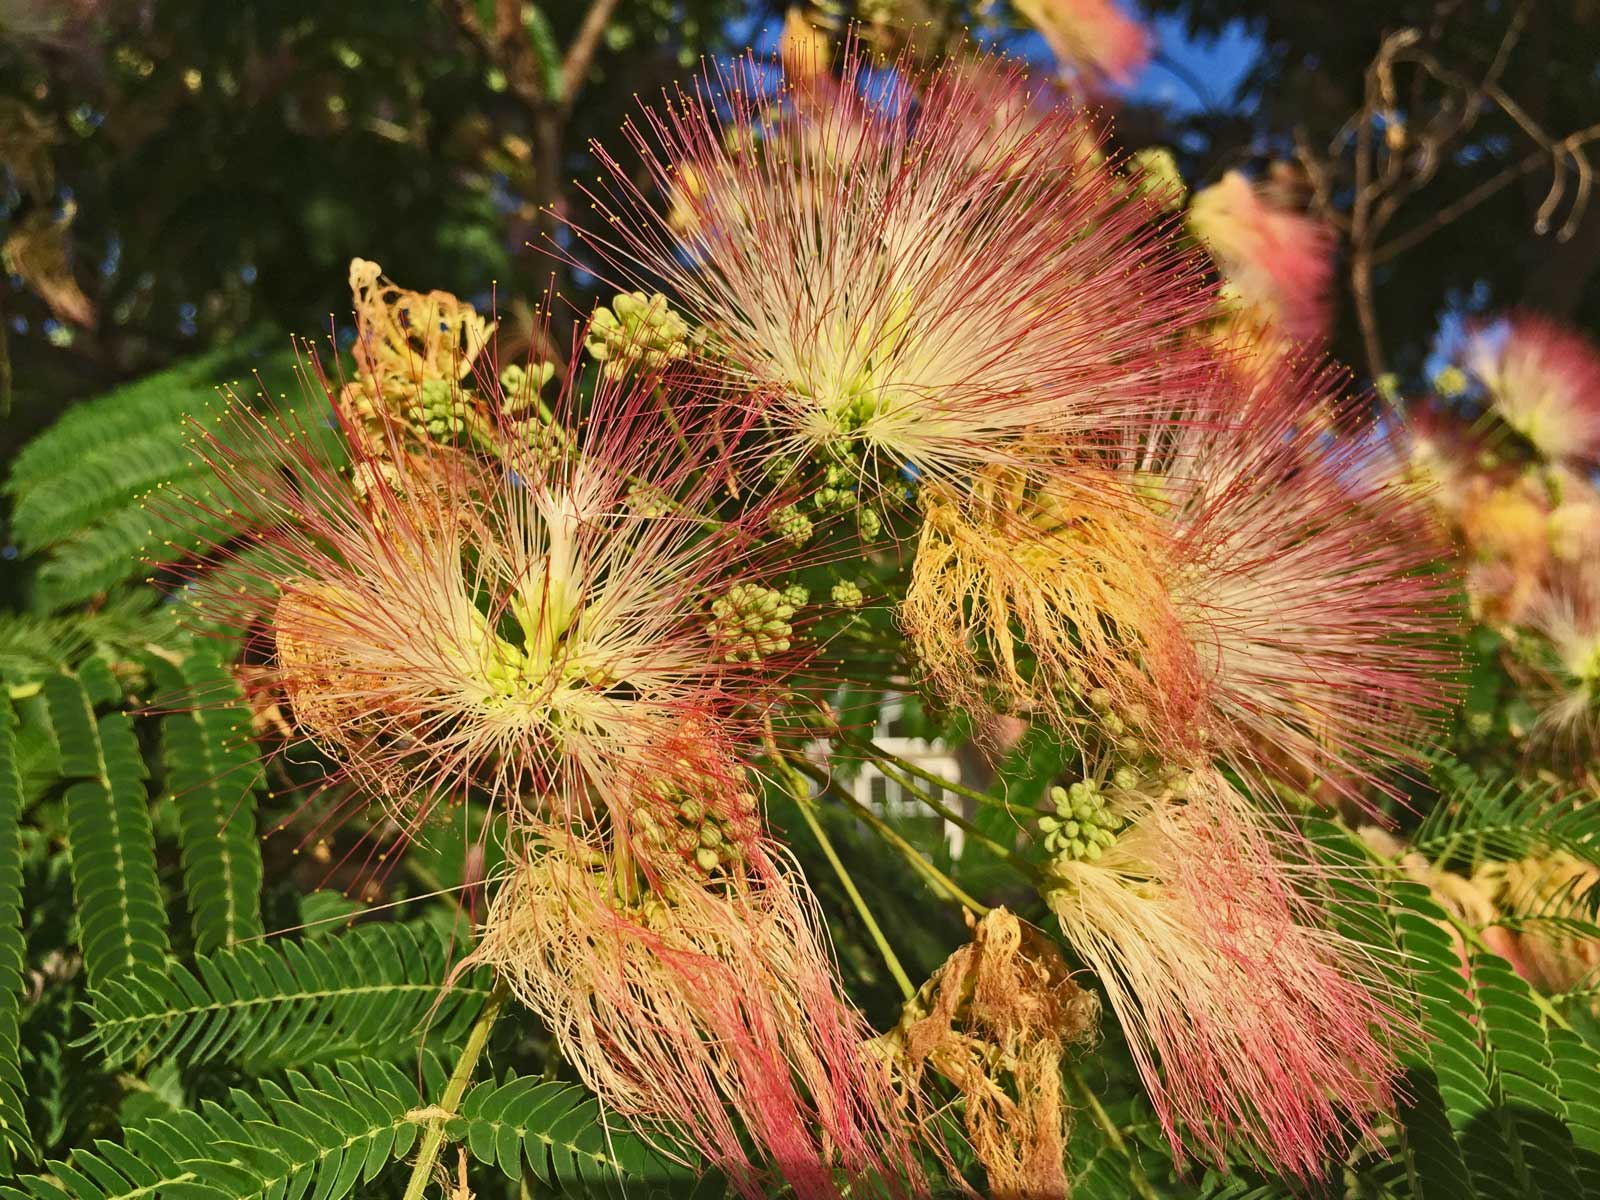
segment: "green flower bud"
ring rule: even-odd
[[[1138,191],[1171,212],[1182,208],[1187,190],[1177,162],[1171,150],[1164,147],[1149,147],[1135,152],[1132,158],[1134,181]]]
[[[607,373],[624,374],[638,367],[657,370],[688,353],[690,328],[683,317],[672,310],[663,293],[629,292],[616,295],[610,308],[597,306],[591,317],[584,348],[594,360],[603,363]]]
[[[1461,368],[1452,364],[1441,369],[1433,378],[1433,388],[1440,397],[1448,399],[1460,396],[1467,390],[1469,382],[1467,375]]]
[[[445,438],[459,433],[465,427],[461,415],[466,401],[451,381],[428,378],[422,381],[405,409],[407,417],[414,427],[436,438]]]
[[[811,538],[814,528],[813,522],[795,506],[791,505],[773,511],[769,517],[769,525],[780,538],[798,548],[804,546]]]
[[[830,486],[824,486],[813,495],[813,503],[820,512],[840,512],[847,511],[855,505],[857,497],[855,492],[850,489]]]
[[[782,593],[759,584],[737,583],[711,605],[713,617],[707,627],[708,634],[720,645],[728,661],[756,663],[770,655],[788,650],[794,633],[790,622],[796,606],[788,602]]]
[[[499,373],[499,380],[502,390],[502,407],[505,412],[512,415],[518,415],[535,407],[541,391],[554,376],[556,369],[554,362],[536,361],[531,364],[531,369],[518,364],[510,364]]]
[[[830,591],[830,597],[834,603],[843,608],[850,609],[860,608],[864,601],[864,593],[858,585],[850,581],[841,581],[833,585]]]

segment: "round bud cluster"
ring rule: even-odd
[[[452,383],[446,380],[426,379],[420,383],[416,394],[406,409],[406,416],[417,428],[436,438],[445,438],[459,433],[465,427],[461,417],[463,400]]]
[[[1150,147],[1137,151],[1132,157],[1131,162],[1134,185],[1139,193],[1169,211],[1176,211],[1182,208],[1187,194],[1187,187],[1175,156],[1166,147]]]
[[[770,514],[769,525],[779,537],[797,548],[804,546],[813,534],[813,522],[796,506],[790,505],[775,510]]]
[[[857,495],[852,486],[856,477],[849,466],[835,463],[826,466],[823,486],[813,495],[813,502],[819,511],[840,513],[848,511],[857,504]]]
[[[554,362],[537,361],[526,368],[518,364],[507,365],[498,376],[502,391],[502,407],[507,414],[517,415],[536,407],[541,390],[554,376],[556,369]]]
[[[877,511],[873,507],[863,506],[858,510],[857,517],[858,532],[863,541],[875,541],[882,532],[883,522]]]
[[[835,604],[845,609],[855,609],[860,607],[864,601],[864,594],[861,588],[855,583],[851,581],[841,581],[831,586],[830,597]]]
[[[652,519],[664,516],[672,511],[672,501],[662,489],[643,483],[634,483],[629,488],[626,498],[627,508],[633,513],[643,518]]]
[[[524,424],[523,430],[531,452],[531,460],[542,470],[549,472],[554,470],[565,461],[573,457],[575,453],[574,447],[566,432],[561,426],[536,420]]]
[[[810,599],[810,590],[802,584],[796,582],[789,584],[782,589],[780,594],[784,602],[797,610],[807,604]]]
[[[1052,787],[1049,794],[1056,812],[1041,817],[1039,823],[1044,839],[1044,848],[1058,859],[1066,861],[1095,861],[1116,842],[1116,833],[1123,820],[1109,808],[1096,780],[1086,779],[1075,782],[1068,787]]]
[[[793,631],[790,621],[797,608],[786,600],[784,593],[759,584],[741,582],[732,586],[727,593],[712,603],[713,618],[708,625],[708,633],[722,647],[727,661],[757,663],[770,655],[788,650],[792,643]]]
[[[599,306],[593,311],[584,348],[594,360],[604,363],[606,372],[625,373],[638,367],[658,370],[688,353],[690,328],[683,317],[672,310],[664,294],[658,292],[651,295],[636,291],[616,295],[610,308]]]
[[[668,784],[657,786],[655,799],[636,808],[634,818],[639,836],[651,851],[676,854],[706,875],[733,868],[744,859],[744,844],[758,832],[756,796],[743,790],[734,797],[735,808],[727,814],[719,814],[697,799]]]

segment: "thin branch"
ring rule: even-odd
[[[1374,264],[1381,264],[1414,247],[1523,176],[1546,162],[1549,156],[1543,149],[1531,153],[1519,162],[1511,165],[1438,211],[1430,218],[1411,229],[1397,235],[1374,251],[1372,257]],[[1600,123],[1571,134],[1556,145],[1568,154],[1590,141],[1600,138]]]
[[[489,1036],[509,994],[509,985],[501,979],[486,999],[472,1028],[437,1106],[420,1114],[425,1124],[422,1140],[404,1196],[404,1200],[421,1200],[432,1177],[434,1166],[446,1139],[446,1126],[455,1116]]]
[[[561,92],[559,103],[564,114],[570,111],[587,75],[590,65],[603,33],[617,6],[619,0],[594,0],[564,58],[561,71]]]
[[[916,995],[916,989],[816,815],[809,785],[787,756],[778,748],[769,725],[765,740],[772,767],[784,778],[786,791],[795,802],[808,827],[863,922],[887,968],[908,1001]]]
[[[915,869],[919,871],[936,891],[942,891],[981,917],[989,912],[990,908],[974,898],[947,875],[934,866],[917,848],[895,830],[877,813],[847,792],[841,789],[822,771],[813,764],[801,760],[792,764],[818,782],[824,790],[851,808]]]

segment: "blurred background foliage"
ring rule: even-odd
[[[216,4],[207,0],[5,0],[0,5],[0,219],[7,267],[0,285],[6,355],[0,387],[11,399],[0,442],[2,460],[72,401],[231,339],[253,327],[320,333],[351,256],[375,257],[398,279],[417,279],[487,304],[490,280],[514,327],[551,279],[572,286],[546,248],[572,198],[570,179],[586,173],[588,139],[614,132],[639,95],[650,95],[707,56],[775,45],[785,6],[777,0],[371,0]],[[1348,267],[1367,238],[1379,351],[1370,354],[1349,285],[1344,288],[1334,351],[1371,371],[1420,371],[1441,311],[1526,303],[1587,325],[1600,315],[1600,205],[1587,204],[1586,162],[1561,154],[1563,138],[1579,151],[1600,115],[1593,48],[1600,33],[1597,0],[1302,3],[1298,0],[1149,0],[1159,53],[1122,99],[1116,128],[1127,145],[1170,144],[1192,186],[1204,186],[1232,167],[1296,162],[1294,180],[1345,228]],[[995,0],[811,0],[811,20],[837,30],[857,18],[870,36],[918,39],[938,49],[962,34],[1047,62],[1050,49],[1017,12]],[[1430,177],[1406,182],[1376,228],[1356,229],[1361,164],[1355,116],[1371,101],[1372,63],[1389,34],[1408,27],[1423,39],[1395,69],[1381,149],[1432,154]]]

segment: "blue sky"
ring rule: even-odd
[[[1120,0],[1128,10],[1136,12],[1156,31],[1157,54],[1126,94],[1131,101],[1189,112],[1205,108],[1208,104],[1225,109],[1230,106],[1261,44],[1240,21],[1232,23],[1216,38],[1195,38],[1188,35],[1180,19],[1168,15],[1147,19],[1137,6]],[[759,53],[775,52],[781,21],[768,21],[754,27],[735,25],[732,31],[737,42],[747,39]],[[1042,39],[1032,34],[1019,38],[1013,49],[1026,57],[1044,59],[1050,57]]]

